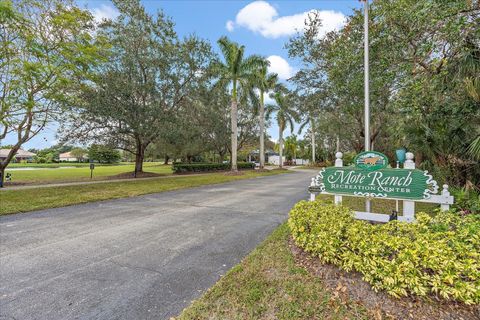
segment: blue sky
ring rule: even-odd
[[[276,72],[283,81],[294,74],[295,70],[299,67],[297,62],[290,59],[284,47],[290,36],[301,30],[306,14],[312,10],[320,10],[323,19],[325,31],[341,28],[344,22],[345,16],[349,15],[354,8],[358,8],[362,5],[358,0],[326,1],[239,1],[211,0],[207,1],[199,0],[147,0],[142,2],[146,9],[152,14],[161,9],[172,18],[176,25],[175,29],[180,36],[195,34],[200,37],[209,40],[216,49],[216,40],[223,35],[227,35],[230,39],[245,45],[247,54],[261,54],[270,60],[272,72]],[[109,18],[114,18],[117,13],[111,1],[91,0],[77,0],[78,4],[91,10],[96,19]],[[44,132],[24,145],[24,149],[48,147],[56,143],[55,133],[57,125],[51,124]],[[275,141],[278,137],[278,129],[274,124],[268,131]],[[8,144],[15,141],[8,138],[1,144]],[[291,134],[287,131],[286,136]]]

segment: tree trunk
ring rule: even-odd
[[[0,163],[0,171],[1,175],[0,182],[0,187],[1,189],[4,185],[5,177],[5,170],[8,165],[14,157],[17,152],[20,148],[21,144],[19,141],[16,145],[11,148],[6,158],[1,162]]]
[[[219,152],[219,163],[223,163],[223,162],[225,158],[225,152],[223,151],[221,152]]]
[[[283,168],[283,130],[279,129],[279,168]]]
[[[423,153],[421,151],[417,151],[415,155],[415,161],[414,159],[416,167],[419,167],[423,161]]]
[[[168,165],[168,162],[170,158],[166,153],[165,156],[164,165]]]
[[[237,121],[238,112],[237,107],[237,103],[236,98],[233,98],[231,104],[231,126],[232,130],[231,137],[231,171],[237,172],[237,147],[238,143],[237,138],[238,134]]]
[[[260,160],[259,158],[260,163],[259,167],[260,169],[264,169],[265,164],[265,160],[264,139],[265,123],[264,114],[264,104],[263,91],[261,91],[260,94],[260,105],[259,116],[260,136],[260,145],[259,154]]]
[[[5,177],[5,168],[4,166],[0,166],[0,187],[1,189],[4,185]]]
[[[137,148],[135,156],[135,167],[134,176],[137,177],[135,176],[139,173],[143,173],[143,164],[146,146],[145,146],[140,142],[138,140],[137,144]]]
[[[311,121],[311,134],[312,152],[312,165],[316,163],[316,144],[315,139],[314,122],[312,118]]]

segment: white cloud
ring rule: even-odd
[[[273,73],[277,73],[279,78],[280,79],[284,80],[288,79],[293,76],[295,72],[293,67],[291,67],[287,61],[283,58],[277,55],[271,55],[266,59],[270,62],[270,66],[268,67],[268,71]]]
[[[90,10],[92,13],[96,22],[99,23],[103,21],[105,19],[115,19],[119,14],[118,10],[115,8],[111,6],[104,4],[103,4],[99,7],[93,8]]]
[[[234,29],[234,22],[232,20],[228,20],[226,23],[226,29],[230,32],[232,32]]]
[[[266,1],[254,1],[241,9],[236,16],[235,24],[230,19],[227,23],[227,30],[233,29],[234,25],[242,26],[256,33],[259,33],[265,37],[270,38],[277,38],[283,36],[289,36],[302,31],[304,27],[304,23],[310,13],[318,12],[322,22],[322,26],[319,31],[321,37],[329,31],[340,29],[345,23],[346,19],[345,15],[340,12],[328,10],[313,10],[288,16],[280,16],[275,8]]]

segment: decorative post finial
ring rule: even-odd
[[[446,184],[444,184],[443,187],[442,193],[441,191],[442,196],[448,196],[446,197],[450,196],[450,193],[448,189],[450,187]]]
[[[335,167],[343,167],[343,159],[342,161],[343,153],[341,152],[336,152],[335,156],[336,158],[335,163]]]
[[[413,161],[414,157],[414,154],[411,152],[407,152],[405,158],[406,156],[406,160],[404,164],[404,169],[415,169],[415,162]]]

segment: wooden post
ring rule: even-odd
[[[336,152],[335,157],[336,155],[335,166],[336,167],[343,167],[343,159],[342,161],[343,153],[341,152]],[[341,204],[342,202],[342,196],[340,195],[334,195],[334,203],[337,204]]]
[[[404,200],[403,203],[403,216],[398,218],[398,219],[402,221],[411,222],[415,220],[415,203],[414,201],[410,201]],[[406,160],[404,164],[404,169],[415,169],[414,154],[410,152],[406,152]]]

